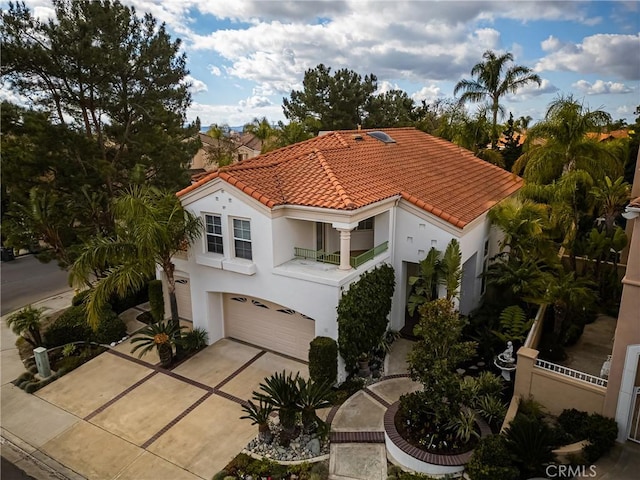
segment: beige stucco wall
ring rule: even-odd
[[[521,347],[518,352],[517,370],[514,388],[514,395],[524,399],[532,397],[546,408],[552,415],[558,415],[565,409],[573,408],[591,413],[603,413],[604,400],[607,389],[602,387],[574,379],[565,375],[543,369],[535,366],[539,351],[525,347]]]
[[[608,386],[608,394],[605,402],[604,411],[605,416],[615,417],[618,401],[618,395],[620,390],[628,345],[640,344],[640,217],[630,221],[634,224],[630,242],[629,257],[626,274],[622,281],[623,289],[614,342]]]

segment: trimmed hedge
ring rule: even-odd
[[[472,480],[515,480],[519,478],[519,471],[513,464],[511,456],[505,440],[504,436],[498,434],[482,438],[474,450],[471,459],[464,470]]]
[[[608,452],[613,446],[617,437],[618,431],[617,423],[614,420],[595,413],[590,415],[585,412],[579,411],[575,409],[566,409],[558,416],[558,422],[564,430],[574,435],[578,440],[583,439],[587,439],[589,443],[584,450],[585,456],[588,461],[592,463]]]
[[[47,329],[44,335],[45,345],[49,348],[59,346],[78,341],[86,341],[91,338],[92,334],[91,329],[87,323],[85,310],[83,306],[77,305],[69,308],[58,317]]]
[[[79,305],[77,306],[72,306],[62,313],[46,331],[44,335],[45,339],[45,345],[50,348],[80,341],[91,341],[106,344],[122,339],[126,334],[126,327],[116,313],[109,309],[105,309],[102,314],[100,323],[94,332],[88,324],[84,307]]]
[[[149,282],[148,288],[148,292],[150,308],[151,315],[153,316],[155,322],[159,322],[163,320],[165,315],[164,304],[163,290],[162,281],[157,279]]]
[[[319,336],[315,338],[310,342],[309,357],[309,374],[311,379],[315,382],[321,383],[326,381],[330,385],[334,385],[337,380],[338,356],[338,347],[336,341],[328,337]]]

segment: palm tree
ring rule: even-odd
[[[493,225],[495,225],[505,234],[500,244],[501,250],[508,249],[508,257],[522,259],[529,254],[534,254],[540,257],[548,258],[553,255],[553,245],[548,236],[551,225],[549,217],[550,213],[547,205],[536,203],[530,200],[511,197],[499,203],[488,212],[488,216]]]
[[[264,143],[267,140],[274,134],[274,129],[269,122],[265,116],[261,119],[255,118],[251,122],[244,125],[243,130],[244,133],[250,133],[254,135]]]
[[[600,214],[604,220],[605,229],[609,233],[613,232],[615,225],[615,221],[622,212],[630,197],[630,193],[631,189],[629,184],[625,182],[623,177],[618,177],[614,182],[606,175],[603,183],[593,187],[589,192]]]
[[[161,191],[152,187],[134,186],[126,193],[116,199],[114,209],[116,224],[115,236],[109,238],[97,237],[86,245],[83,251],[72,267],[70,277],[73,284],[80,285],[89,280],[94,271],[104,271],[105,275],[97,280],[89,294],[86,303],[89,324],[96,326],[99,322],[99,315],[113,293],[123,296],[132,291],[136,291],[143,287],[148,277],[155,276],[156,268],[160,267],[166,280],[171,312],[171,320],[177,328],[179,321],[179,317],[176,297],[173,256],[201,236],[202,224],[200,219],[183,208],[179,200],[174,193]]]
[[[522,174],[528,183],[522,190],[523,194],[538,201],[544,202],[551,206],[552,212],[563,238],[563,245],[569,249],[572,264],[575,264],[573,245],[577,236],[577,228],[588,204],[588,191],[595,184],[603,181],[606,176],[617,178],[622,175],[624,148],[619,142],[599,142],[593,134],[607,125],[611,120],[610,115],[601,110],[591,111],[571,96],[558,98],[549,106],[544,119],[529,130],[525,152],[514,164],[513,173]]]
[[[504,109],[499,102],[504,95],[517,92],[517,90],[529,83],[536,82],[539,86],[542,80],[527,67],[516,65],[507,68],[507,63],[513,61],[513,55],[509,53],[498,56],[491,50],[487,50],[483,55],[484,61],[477,64],[471,69],[471,75],[476,78],[472,80],[464,79],[457,83],[454,89],[454,95],[464,92],[460,99],[461,104],[470,101],[475,102],[488,101],[492,116],[492,131],[491,138],[492,148],[497,148],[499,135],[498,128],[498,113],[504,114]]]
[[[264,443],[270,443],[272,439],[272,435],[268,421],[274,407],[270,402],[260,398],[258,404],[256,404],[250,400],[245,404],[242,405],[242,409],[245,414],[239,418],[242,419],[248,419],[252,421],[252,425],[258,425],[258,439]]]
[[[553,275],[548,275],[549,280],[547,289],[544,298],[545,302],[553,304],[554,312],[554,333],[558,336],[561,332],[563,327],[569,310],[578,306],[582,306],[586,307],[594,303],[596,299],[596,295],[593,289],[595,285],[593,282],[583,277],[576,277],[575,272],[566,272],[562,269],[557,276]]]
[[[279,419],[282,430],[280,438],[280,442],[286,447],[293,437],[298,409],[299,393],[298,378],[299,380],[299,372],[293,378],[291,373],[287,374],[283,371],[280,373],[276,373],[264,380],[260,385],[261,392],[254,392],[253,398],[258,401],[262,400],[271,403],[278,412]]]
[[[526,151],[516,162],[513,169],[514,173],[522,174],[527,181],[537,184],[549,184],[575,172],[585,172],[591,180],[601,180],[606,175],[617,179],[621,174],[622,164],[620,157],[619,145],[615,142],[599,142],[597,138],[591,134],[596,133],[612,121],[609,114],[600,110],[591,111],[571,96],[562,96],[552,102],[548,108],[544,119],[529,130],[526,145]]]
[[[180,330],[185,326],[177,326],[172,322],[159,322],[150,324],[136,333],[136,334],[131,340],[131,344],[138,343],[131,351],[132,354],[139,350],[139,358],[156,347],[157,349],[162,368],[170,366],[173,360],[173,348],[176,344],[176,342],[180,335]]]
[[[40,332],[43,308],[33,308],[30,304],[21,310],[9,316],[7,320],[7,326],[9,326],[15,334],[22,337],[31,345],[35,348],[39,347],[43,345],[42,337]]]
[[[421,305],[430,301],[437,297],[437,288],[440,271],[440,252],[434,247],[432,247],[425,258],[419,264],[419,272],[417,276],[410,277],[408,281],[409,286],[413,287],[412,292],[407,302],[407,308],[410,315],[414,315],[416,311]]]
[[[331,394],[331,385],[327,382],[316,382],[310,379],[306,380],[300,377],[298,380],[298,387],[299,395],[297,405],[301,411],[301,415],[303,426],[306,432],[310,433],[314,427],[323,422],[316,414],[317,409],[329,407],[331,404],[328,399]]]

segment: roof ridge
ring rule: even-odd
[[[327,175],[332,185],[336,190],[336,191],[345,205],[346,209],[352,209],[356,208],[356,205],[347,194],[345,189],[342,186],[338,180],[335,174],[329,165],[326,159],[320,150],[314,148],[314,153],[316,154],[321,166]]]

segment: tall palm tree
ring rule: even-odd
[[[558,336],[561,332],[563,327],[568,313],[570,309],[580,306],[588,306],[593,304],[596,299],[596,295],[593,289],[595,284],[584,277],[577,277],[574,272],[566,272],[562,269],[557,276],[553,275],[548,276],[549,280],[547,289],[544,298],[547,303],[553,304],[554,314],[554,333]]]
[[[577,229],[582,215],[588,213],[585,208],[588,204],[588,191],[595,184],[603,181],[606,176],[617,178],[622,175],[625,152],[624,146],[618,142],[599,142],[597,136],[593,135],[611,122],[610,114],[599,110],[591,111],[571,96],[562,96],[550,103],[544,119],[529,130],[524,153],[514,164],[513,173],[522,174],[528,183],[522,190],[523,194],[538,201],[546,203],[552,207],[552,215],[560,228],[564,246],[570,249],[571,260],[574,262],[572,247],[577,236]]]
[[[468,101],[477,102],[488,101],[492,116],[492,127],[491,138],[492,148],[497,148],[499,135],[498,128],[498,113],[504,114],[504,109],[499,102],[504,95],[511,93],[516,93],[518,89],[530,83],[534,82],[541,85],[541,78],[529,68],[524,66],[515,65],[507,67],[508,62],[513,62],[513,55],[508,53],[498,56],[491,50],[487,50],[483,55],[484,61],[477,64],[471,69],[471,74],[475,79],[464,79],[457,83],[454,89],[454,96],[463,91],[460,102],[464,103]]]
[[[157,266],[161,269],[166,280],[171,312],[171,320],[176,327],[179,323],[178,309],[176,300],[173,256],[198,238],[202,231],[202,221],[183,207],[174,193],[162,191],[152,187],[135,186],[115,200],[114,213],[116,224],[115,235],[109,238],[97,237],[86,245],[84,250],[72,266],[70,277],[72,284],[81,285],[90,279],[93,272],[97,270],[106,272],[103,277],[99,278],[90,292],[86,303],[89,324],[98,325],[100,312],[113,293],[123,296],[132,291],[140,289],[148,278],[155,275]]]
[[[452,239],[447,246],[440,262],[440,266],[442,275],[441,282],[446,288],[446,297],[449,301],[458,296],[461,280],[462,273],[461,266],[461,257],[460,244],[456,239]]]
[[[549,184],[575,172],[584,172],[593,180],[602,180],[606,174],[612,179],[621,176],[622,162],[619,157],[620,153],[619,144],[615,142],[601,142],[592,134],[600,131],[612,121],[609,114],[600,110],[591,111],[571,96],[560,96],[550,104],[543,120],[529,130],[526,145],[526,151],[516,162],[513,169],[514,173],[522,174],[527,181],[538,184]]]
[[[262,119],[254,118],[251,122],[244,125],[243,130],[244,133],[251,133],[263,142],[269,139],[274,133],[274,129],[266,117],[262,117]]]

